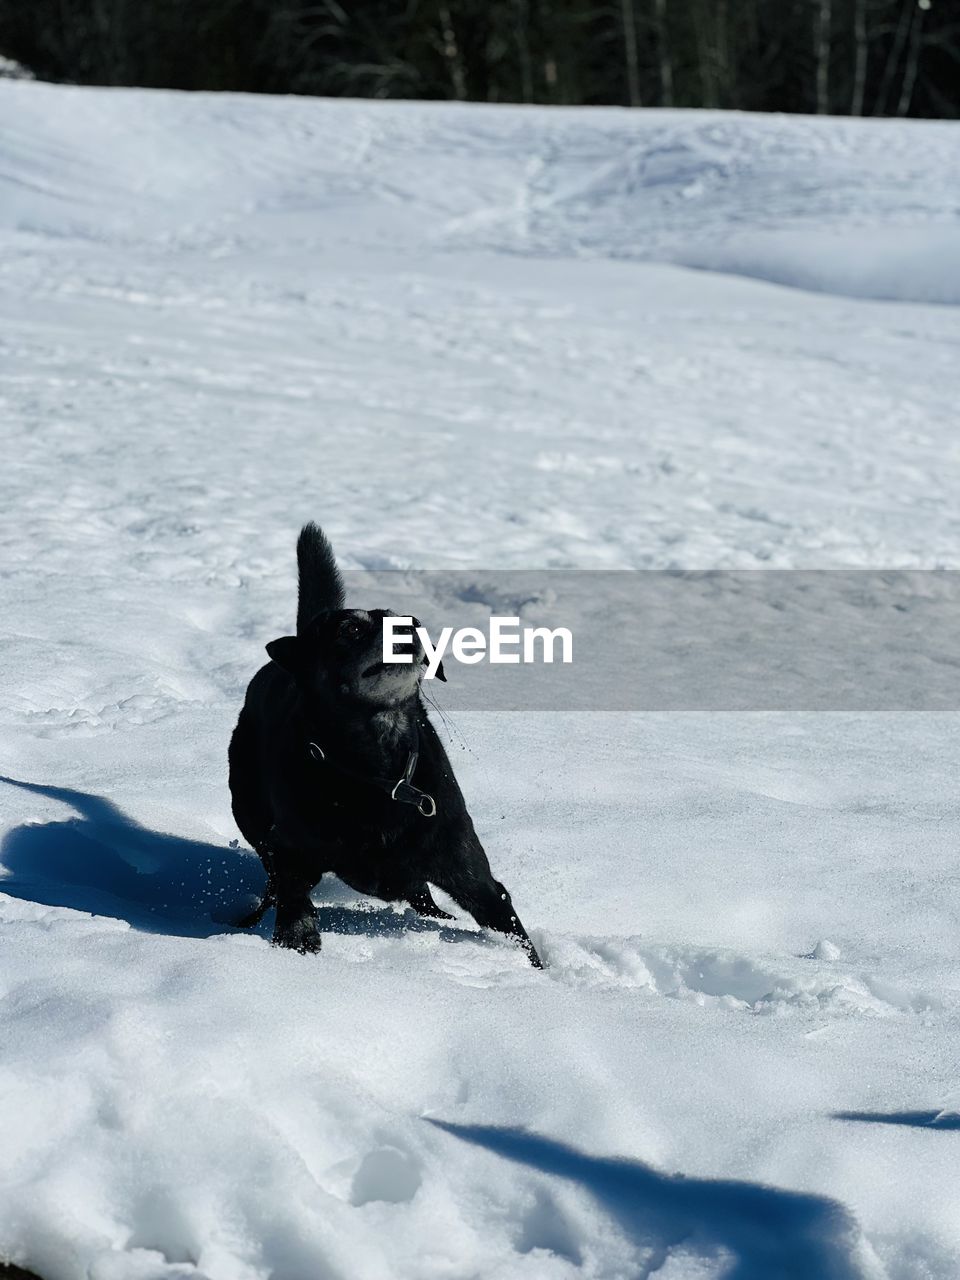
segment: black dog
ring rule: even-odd
[[[273,943],[305,952],[320,950],[321,938],[310,893],[325,872],[332,872],[359,892],[391,901],[406,901],[423,915],[449,919],[431,897],[430,882],[446,892],[480,924],[517,938],[536,967],[543,966],[502,885],[494,879],[442,745],[424,710],[420,688],[425,655],[412,627],[407,644],[412,663],[382,663],[382,611],[345,610],[343,585],[328,541],[315,524],[302,529],[297,546],[299,577],[297,635],[276,639],[266,646],[271,659],[252,679],[229,749],[230,783],[235,821],[263,862],[268,878],[263,901],[238,927],[254,926],[272,904],[277,907]]]

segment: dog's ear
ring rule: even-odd
[[[297,636],[284,636],[269,642],[266,646],[266,650],[270,658],[286,671],[295,676],[299,676],[302,672],[304,663],[304,644]]]

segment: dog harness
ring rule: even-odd
[[[414,748],[410,750],[402,776],[397,781],[362,773],[331,759],[321,746],[315,741],[308,742],[308,753],[315,762],[328,765],[344,775],[373,786],[386,793],[392,801],[414,805],[422,816],[432,818],[437,814],[436,802],[432,796],[414,786],[411,781],[419,758],[419,735],[417,731]]]

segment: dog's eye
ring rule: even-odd
[[[347,620],[339,627],[339,634],[341,638],[348,640],[356,640],[361,634],[362,628],[358,622],[354,620]]]

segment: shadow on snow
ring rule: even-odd
[[[107,799],[68,788],[22,781],[0,775],[0,782],[70,805],[78,816],[59,821],[27,823],[9,830],[0,847],[0,892],[22,900],[126,920],[136,929],[199,938],[229,931],[259,897],[266,881],[258,857],[243,849],[217,845],[145,828]],[[325,877],[315,894],[322,932],[393,937],[411,931],[438,932],[446,941],[479,940],[476,932],[441,926],[408,910],[402,913],[389,906],[356,907],[356,894],[333,877]],[[254,932],[270,937],[272,910]]]
[[[700,1257],[730,1257],[724,1280],[867,1280],[881,1273],[852,1215],[842,1204],[827,1197],[741,1181],[667,1175],[639,1161],[594,1156],[524,1130],[430,1121],[440,1129],[529,1168],[577,1183],[593,1195],[637,1245],[650,1251],[640,1276],[649,1276],[665,1265],[674,1246]]]
[[[841,1120],[889,1125],[897,1125],[942,1130],[960,1130],[960,1114],[950,1111],[917,1110],[893,1112],[859,1111],[847,1111],[834,1113],[832,1118]]]

